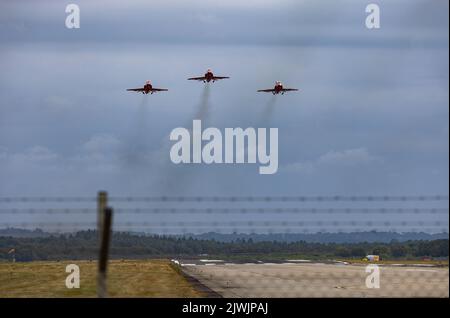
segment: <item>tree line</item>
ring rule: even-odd
[[[279,255],[300,255],[307,258],[325,258],[329,257],[342,258],[361,258],[368,254],[376,254],[385,259],[397,259],[430,257],[447,258],[449,251],[449,239],[443,239],[424,241],[408,241],[404,242],[392,241],[388,243],[314,243],[302,241],[294,242],[266,241],[254,241],[250,239],[240,239],[230,242],[221,242],[214,240],[206,240],[189,237],[180,237],[152,235],[153,236],[115,232],[112,237],[110,254],[111,258],[149,258],[172,257],[196,257],[200,255],[218,255],[231,258],[236,258],[249,256],[270,258]],[[0,260],[6,260],[11,259],[12,255],[7,253],[14,248],[16,261],[53,260],[80,259],[96,259],[98,252],[98,236],[96,231],[81,231],[73,234],[55,235],[34,238],[24,237],[12,237],[4,236],[0,237]]]

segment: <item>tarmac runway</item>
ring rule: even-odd
[[[183,271],[210,289],[224,297],[276,297],[329,297],[337,298],[344,297],[445,297],[449,298],[449,268],[436,267],[393,266],[379,265],[379,288],[368,288],[365,281],[370,274],[366,272],[366,267],[362,265],[349,265],[337,263],[309,263],[303,262],[274,264],[276,263],[262,263],[234,264],[217,261],[211,262],[203,261],[191,262],[187,263],[179,262]]]

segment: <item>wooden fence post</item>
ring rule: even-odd
[[[99,191],[97,195],[97,224],[98,238],[100,242],[103,225],[102,224],[104,217],[104,210],[106,209],[108,202],[108,196],[106,191]]]
[[[101,235],[100,246],[98,267],[97,284],[97,295],[99,298],[103,298],[107,297],[107,271],[109,248],[111,236],[112,218],[113,210],[110,208],[105,208],[103,215]]]

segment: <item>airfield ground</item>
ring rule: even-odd
[[[244,264],[202,261],[189,261],[171,262],[167,260],[114,260],[109,263],[108,276],[108,288],[110,297],[203,297],[207,296],[240,297],[449,297],[449,266],[440,267],[421,264],[392,264],[380,266],[380,289],[366,289],[365,280],[368,275],[363,264],[294,262],[288,263],[252,263]],[[88,261],[50,262],[0,263],[0,297],[96,297],[96,277],[97,263]],[[79,289],[66,289],[65,282],[67,275],[65,269],[67,264],[77,264],[80,268],[81,285]]]
[[[366,277],[370,274],[365,272],[365,266],[344,264],[340,263],[330,264],[297,263],[283,264],[210,264],[188,264],[182,267],[185,273],[195,278],[211,289],[224,297],[449,297],[449,268],[416,266],[400,264],[392,265],[380,265],[380,289],[370,289],[366,287]]]
[[[0,297],[96,297],[96,280],[97,262],[82,261],[52,262],[0,263]],[[203,295],[194,289],[182,274],[166,260],[132,260],[128,261],[110,261],[108,271],[108,288],[110,297],[198,297]],[[77,264],[80,269],[80,289],[66,289],[65,281],[68,274],[65,270],[67,264]]]

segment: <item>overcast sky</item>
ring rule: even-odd
[[[354,0],[332,1],[230,1],[135,1],[122,8],[123,1],[75,1],[81,8],[81,29],[65,28],[65,7],[68,1],[1,1],[0,15],[0,195],[93,195],[101,188],[114,195],[233,195],[240,194],[273,195],[316,194],[448,194],[449,154],[449,82],[448,1],[377,1],[381,8],[381,30],[368,30],[365,26],[367,1]],[[279,127],[279,171],[273,175],[258,175],[258,165],[219,165],[177,166],[170,162],[168,134],[176,127],[190,127],[201,103],[205,84],[187,81],[186,77],[202,75],[207,68],[232,79],[211,84],[204,125],[219,127]],[[288,86],[300,88],[301,92],[276,97],[273,111],[269,111],[272,95],[256,93],[256,89],[272,87],[276,79]],[[148,78],[156,86],[169,88],[169,92],[148,96],[126,92],[125,88],[141,86]]]

